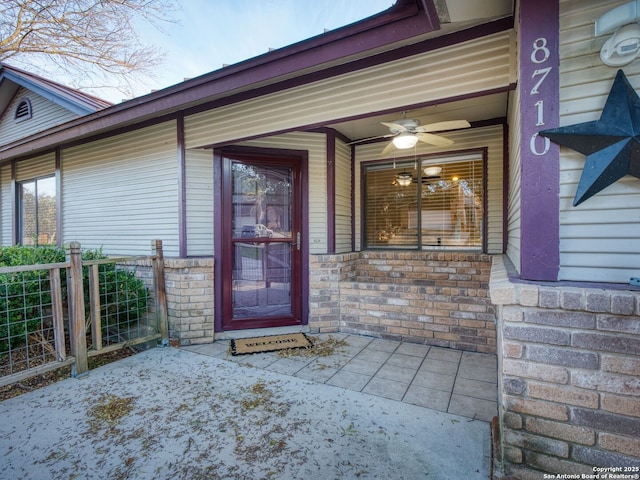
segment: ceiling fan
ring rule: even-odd
[[[401,149],[405,149],[414,147],[418,141],[437,146],[445,147],[454,143],[453,141],[444,137],[428,132],[434,132],[461,129],[470,127],[469,121],[463,120],[458,120],[438,122],[420,126],[420,121],[416,119],[406,119],[403,114],[403,118],[391,123],[381,122],[381,124],[389,127],[390,133],[386,135],[368,138],[354,143],[358,143],[367,140],[382,138],[389,138],[393,137],[393,139],[381,152],[383,155],[388,153],[394,148]]]

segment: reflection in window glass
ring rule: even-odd
[[[36,245],[55,244],[56,240],[56,190],[54,177],[48,177],[26,182],[20,183],[20,240],[23,245]]]
[[[404,163],[377,163],[365,166],[365,191],[364,206],[366,247],[441,249],[462,249],[481,250],[483,243],[483,224],[484,184],[482,155],[475,154],[465,156],[423,159]]]

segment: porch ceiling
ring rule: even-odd
[[[507,104],[508,94],[505,92],[430,106],[406,110],[406,117],[419,120],[421,125],[444,121],[464,119],[471,123],[484,121],[507,116]],[[392,122],[403,117],[403,109],[394,112],[328,125],[353,141],[388,134],[390,130],[385,126],[380,122]]]

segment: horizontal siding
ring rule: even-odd
[[[460,130],[446,133],[446,137],[454,141],[454,145],[444,148],[432,146],[419,142],[416,149],[417,156],[438,153],[445,155],[449,152],[470,149],[488,148],[487,197],[488,210],[487,215],[487,229],[488,253],[502,253],[503,209],[503,132],[502,125]],[[382,159],[380,153],[385,143],[360,145],[356,149],[356,158],[358,162]],[[360,224],[362,217],[360,188],[361,190],[361,181],[360,172],[356,177],[356,224]],[[357,232],[357,244],[361,245],[360,233]]]
[[[4,115],[0,121],[0,145],[7,144],[28,136],[74,119],[78,117],[78,115],[41,96],[22,88],[20,88],[16,96],[9,105]],[[32,109],[32,118],[17,123],[14,118],[16,107],[25,98],[29,99]]]
[[[627,176],[576,207],[571,206],[585,163],[585,156],[564,147],[560,149],[560,280],[628,283],[631,276],[640,276],[640,249],[637,242],[640,237],[640,180],[634,177]],[[560,122],[562,126],[583,122],[597,120],[600,116],[617,70],[606,66],[599,59],[600,47],[608,37],[593,38],[593,20],[625,1],[592,0],[578,1],[561,1],[560,34],[561,80],[560,99]],[[636,91],[640,90],[640,59],[624,67],[624,72]]]
[[[16,181],[21,182],[42,177],[51,176],[55,174],[55,153],[50,153],[29,159],[17,162],[16,167]]]
[[[328,124],[338,119],[415,104],[463,95],[509,85],[511,78],[512,52],[509,31],[496,34],[338,76],[189,116],[185,118],[185,135],[187,147],[192,147],[215,144],[240,138],[303,126]]]
[[[520,145],[520,96],[518,87],[515,91],[510,92],[509,105],[509,150],[510,154],[509,163],[509,169],[507,209],[507,228],[508,232],[507,253],[508,257],[519,272],[521,261],[521,168]]]
[[[103,248],[106,254],[150,254],[152,240],[163,239],[165,255],[178,256],[178,206],[177,165],[175,123],[170,122],[65,150],[62,154],[63,241],[79,241],[86,248]]]
[[[338,139],[336,142],[336,161],[335,184],[336,188],[335,195],[335,201],[336,207],[335,216],[336,238],[336,253],[345,253],[352,251],[352,217],[351,212],[352,208],[351,193],[352,187],[351,183],[352,179],[351,166],[351,147]]]
[[[309,246],[311,254],[321,254],[327,252],[327,230],[326,161],[326,135],[314,133],[290,133],[242,143],[241,145],[268,148],[278,148],[308,151],[309,159],[309,189],[308,193],[309,199]]]
[[[213,244],[214,236],[213,228],[214,224],[213,173],[213,152],[209,150],[187,150],[186,155],[186,215],[187,237],[187,256],[209,256],[213,255],[214,248]]]
[[[7,246],[12,244],[12,212],[13,204],[11,196],[11,165],[0,166],[0,245]]]

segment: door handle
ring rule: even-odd
[[[296,237],[296,246],[298,251],[300,251],[301,247],[301,236],[300,232],[297,232]]]

